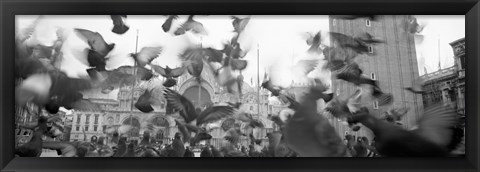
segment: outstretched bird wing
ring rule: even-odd
[[[175,121],[178,127],[178,129],[182,135],[184,137],[181,139],[185,142],[188,142],[191,138],[191,133],[187,128],[185,124],[175,119]]]
[[[142,66],[142,67],[154,60],[154,59],[158,57],[158,55],[162,52],[163,48],[161,47],[143,47],[134,57],[140,66]]]
[[[172,69],[171,74],[171,76],[175,78],[178,77],[179,77],[184,74],[187,67],[185,66],[181,66],[183,67],[177,67],[179,68]]]
[[[235,110],[233,107],[229,106],[213,106],[211,107],[210,107],[201,112],[197,118],[197,125],[200,125],[204,123],[207,123],[216,121],[226,117],[232,116],[234,114]]]
[[[232,70],[243,70],[247,67],[247,63],[248,64],[246,60],[236,59],[232,59],[234,58],[230,59]]]
[[[164,91],[164,95],[168,105],[171,105],[172,108],[179,111],[180,115],[184,118],[187,124],[188,123],[196,119],[197,117],[197,113],[196,113],[194,105],[188,99],[176,92],[170,89],[166,88]]]
[[[296,73],[296,77],[297,76],[305,77],[308,73],[312,72],[318,64],[320,62],[317,60],[301,60],[297,62],[295,66],[293,66],[292,70],[295,75]]]
[[[78,35],[79,33],[80,38],[83,38],[91,48],[93,50],[98,53],[99,53],[103,56],[106,56],[113,48],[114,44],[107,44],[102,35],[97,32],[94,32],[89,30],[76,28],[75,30]]]
[[[459,119],[459,115],[455,111],[455,110],[447,105],[441,104],[434,105],[426,108],[423,115],[419,118],[418,122],[418,129],[414,131],[416,132],[425,138],[439,145],[447,146],[450,143],[452,132],[451,128],[458,124]]]
[[[152,64],[150,65],[153,70],[158,73],[164,77],[169,77],[169,74],[166,73],[165,68],[162,67],[158,65],[154,65]]]

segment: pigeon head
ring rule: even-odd
[[[182,136],[183,135],[179,132],[175,133],[174,139],[175,138],[176,139],[180,139]]]

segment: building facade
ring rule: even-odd
[[[169,143],[178,130],[173,117],[166,114],[166,102],[162,96],[161,105],[154,107],[154,111],[150,113],[144,113],[132,106],[143,92],[144,90],[138,85],[133,88],[134,96],[131,95],[132,87],[128,86],[121,87],[116,95],[100,93],[100,90],[94,90],[83,95],[91,101],[98,104],[103,110],[102,112],[80,111],[75,111],[72,115],[72,123],[70,137],[70,141],[81,140],[89,141],[93,135],[97,137],[106,136],[104,131],[112,127],[118,127],[125,124],[131,125],[138,129],[130,134],[130,139],[141,139],[143,134],[147,129],[145,124],[152,122],[156,125],[166,128],[153,135],[153,138],[164,143]],[[204,107],[213,104],[224,104],[227,102],[242,102],[240,109],[248,113],[254,114],[254,118],[262,122],[265,127],[261,129],[255,129],[254,133],[258,138],[265,137],[267,132],[273,129],[271,121],[267,119],[268,114],[272,112],[273,106],[269,104],[267,91],[261,90],[259,95],[255,89],[245,82],[243,84],[241,98],[235,95],[227,93],[223,88],[218,85],[210,68],[204,67],[201,75],[202,79],[200,86],[195,79],[187,73],[178,78],[178,84],[170,89],[177,91],[188,99],[197,107]],[[225,131],[219,128],[209,133],[214,137],[209,143],[216,146],[221,146]],[[242,142],[247,143],[249,137],[245,137]],[[225,119],[217,122],[221,124]],[[257,113],[260,109],[260,114]]]
[[[414,36],[405,31],[407,26],[404,24],[413,19],[411,16],[403,15],[386,15],[384,16],[379,16],[377,20],[373,21],[365,18],[361,18],[353,20],[329,19],[330,32],[335,32],[353,36],[367,32],[374,37],[383,40],[384,43],[369,46],[369,53],[363,54],[356,57],[355,60],[363,71],[364,75],[378,81],[380,88],[386,93],[391,93],[393,96],[393,104],[384,106],[378,106],[378,102],[370,99],[363,101],[371,113],[378,117],[382,117],[386,111],[392,108],[410,108],[407,114],[402,120],[403,126],[408,128],[413,126],[419,115],[423,109],[422,97],[407,91],[404,88],[412,86],[414,81],[419,77],[418,67],[415,47]],[[336,79],[332,74],[332,79],[333,91],[335,95],[345,99],[354,93],[358,88],[350,83]],[[366,136],[371,139],[372,133],[365,126],[358,132],[351,132],[350,128],[336,119],[330,118],[330,121],[342,137],[346,131],[359,136]]]
[[[456,102],[458,97],[457,91],[458,73],[455,66],[453,66],[448,68],[444,69],[431,73],[426,74],[420,77],[423,82],[422,89],[426,92],[422,95],[423,99],[424,108],[441,102],[446,103]]]
[[[455,41],[449,44],[452,46],[452,47],[454,51],[455,65],[458,75],[458,81],[456,87],[458,88],[456,94],[458,95],[457,104],[457,109],[458,113],[465,115],[465,65],[466,67],[465,60],[465,38],[461,38],[461,39]]]
[[[448,103],[452,104],[459,114],[465,115],[465,49],[465,39],[463,38],[450,43],[454,51],[454,66],[421,76],[423,83],[422,87],[425,92],[423,95],[424,102],[424,106],[426,107],[439,102]]]

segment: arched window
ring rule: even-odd
[[[131,125],[133,127],[130,131],[130,133],[128,133],[130,137],[138,137],[140,133],[139,134],[140,128],[141,126],[139,121],[136,118],[130,117],[126,119],[125,119],[122,124],[125,125]]]

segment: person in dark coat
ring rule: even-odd
[[[185,153],[185,148],[184,143],[181,138],[182,138],[182,134],[178,132],[177,132],[174,137],[174,140],[172,142],[172,148],[174,153],[171,155],[174,157],[183,157]]]
[[[184,157],[194,157],[194,155],[193,151],[190,150],[190,147],[186,147],[185,154],[184,152]]]
[[[214,157],[212,153],[212,152],[208,146],[207,146],[203,148],[201,153],[200,156],[201,157]]]

